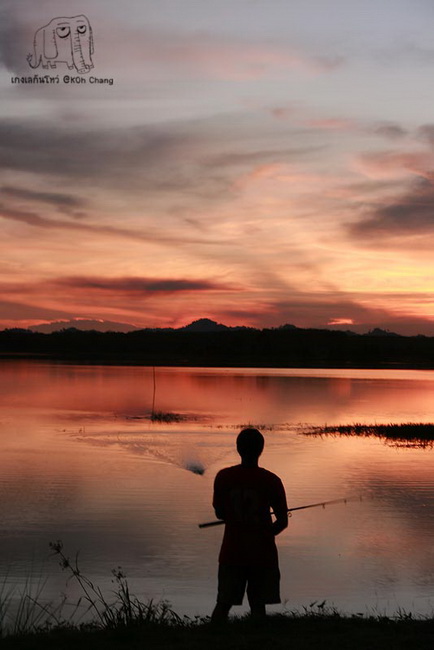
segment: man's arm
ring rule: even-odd
[[[219,519],[224,520],[225,518],[223,499],[220,472],[216,476],[214,483],[213,504],[216,516]]]
[[[273,511],[276,518],[272,525],[274,535],[276,536],[288,527],[288,509],[284,487],[280,479],[279,478],[276,482],[275,492],[272,505]]]

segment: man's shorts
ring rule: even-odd
[[[278,567],[250,566],[236,566],[220,564],[218,575],[218,591],[217,602],[228,605],[241,605],[247,587],[247,595],[250,603],[273,604],[281,603],[280,594],[280,573]]]

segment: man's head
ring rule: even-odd
[[[264,445],[264,438],[258,429],[253,428],[244,428],[237,437],[236,446],[237,444],[237,450],[243,460],[257,460],[263,451]]]

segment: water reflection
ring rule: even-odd
[[[283,593],[290,609],[325,599],[346,611],[395,611],[400,607],[430,614],[434,575],[434,464],[431,450],[389,448],[381,440],[349,438],[307,438],[299,434],[299,423],[314,424],[364,422],[433,421],[434,372],[380,371],[157,369],[156,408],[186,415],[186,420],[172,424],[151,422],[148,417],[152,406],[153,385],[152,368],[70,366],[23,362],[3,362],[0,368],[0,514],[2,525],[0,540],[0,573],[21,582],[33,566],[44,564],[44,573],[50,576],[48,587],[51,596],[64,589],[66,578],[48,558],[48,542],[61,538],[71,555],[80,550],[82,568],[102,586],[111,589],[111,569],[121,564],[141,597],[168,597],[182,614],[206,614],[212,609],[216,584],[216,564],[222,529],[199,530],[195,524],[213,518],[210,501],[214,476],[221,467],[237,462],[233,439],[241,423],[265,424],[266,449],[262,464],[283,478],[291,506],[362,493],[364,501],[294,514],[288,531],[279,537]],[[202,476],[190,471],[194,465],[205,468]]]
[[[156,373],[156,409],[164,411],[174,411],[202,417],[209,416],[224,421],[234,418],[267,422],[300,422],[321,423],[335,421],[372,418],[381,421],[404,419],[426,421],[433,418],[434,373],[430,371],[311,370],[221,369],[197,369],[157,368]],[[0,406],[8,405],[90,412],[112,413],[116,415],[143,415],[151,410],[153,391],[153,375],[152,368],[84,366],[3,361],[0,376]]]

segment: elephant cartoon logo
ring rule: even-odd
[[[59,17],[52,20],[46,25],[37,30],[34,37],[34,52],[26,57],[31,68],[38,68],[41,63],[44,69],[56,68],[58,63],[66,63],[69,70],[75,69],[82,74],[87,73],[94,67],[91,56],[94,52],[93,35],[91,26],[87,17],[82,15],[71,17]]]

